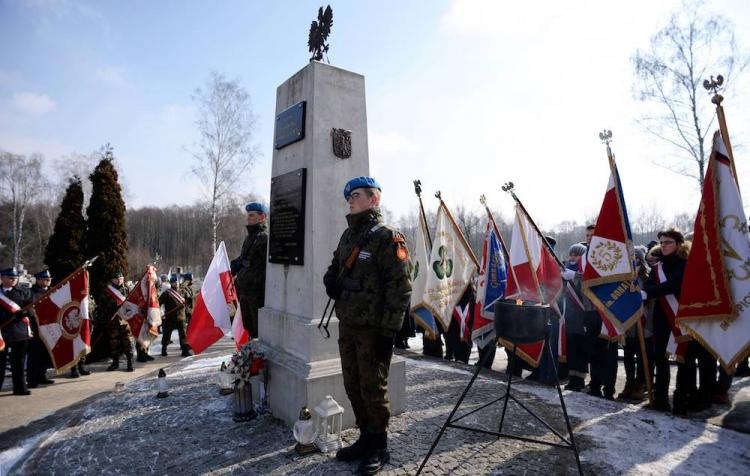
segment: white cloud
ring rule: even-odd
[[[95,73],[95,78],[100,81],[111,86],[122,88],[130,87],[130,84],[125,76],[123,68],[112,66],[108,66],[103,68],[99,68]]]
[[[45,94],[40,94],[29,92],[14,93],[13,100],[16,109],[23,114],[34,116],[39,116],[47,113],[54,109],[56,105],[55,101]]]

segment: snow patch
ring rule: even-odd
[[[36,443],[49,434],[51,432],[46,432],[27,439],[20,443],[20,445],[10,448],[0,453],[0,475],[8,474],[11,468],[31,450],[35,447]]]

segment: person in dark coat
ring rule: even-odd
[[[0,289],[0,328],[2,328],[2,337],[5,342],[6,347],[0,354],[0,389],[4,380],[8,350],[11,354],[11,364],[14,395],[30,395],[31,391],[27,389],[24,364],[27,353],[29,341],[32,335],[31,326],[31,316],[30,311],[22,309],[33,302],[31,293],[29,289],[17,286],[19,276],[16,268],[11,267],[0,271],[0,278],[2,282]]]
[[[52,367],[52,362],[47,349],[39,334],[39,327],[36,319],[31,319],[31,324],[33,337],[29,341],[27,367],[26,375],[27,377],[28,388],[35,388],[40,384],[52,384],[55,380],[48,379],[46,373],[47,369]],[[49,290],[52,279],[51,275],[48,270],[35,273],[35,283],[31,288],[32,300],[35,301]]]
[[[645,299],[665,300],[669,296],[673,296],[679,301],[680,292],[685,268],[689,251],[689,247],[685,243],[682,233],[674,229],[658,232],[659,244],[659,262],[652,267],[643,293]],[[667,350],[671,329],[665,305],[661,302],[657,302],[653,312],[655,384],[653,409],[669,412],[671,410],[668,398],[668,393],[670,378],[670,370]],[[680,413],[686,412],[687,400],[684,388],[676,388],[673,403],[676,407],[675,412]],[[666,279],[662,283],[659,277],[660,269]]]
[[[231,270],[235,278],[235,283],[242,313],[243,324],[252,338],[258,338],[258,309],[264,306],[268,235],[266,221],[268,212],[266,206],[258,202],[253,202],[246,205],[247,219],[247,230],[248,234],[243,243],[240,256],[231,261]]]

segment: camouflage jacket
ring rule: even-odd
[[[165,312],[163,318],[164,321],[184,321],[186,317],[185,311],[186,307],[184,302],[180,301],[171,291],[175,291],[178,295],[181,295],[178,290],[171,290],[171,289],[163,292],[159,297],[159,304],[165,306]]]
[[[179,290],[180,293],[185,300],[185,312],[187,317],[191,317],[193,309],[195,292],[192,287],[192,283],[185,281],[180,285]]]
[[[266,222],[247,226],[248,234],[243,243],[240,256],[232,261],[231,266],[235,279],[238,295],[249,297],[258,303],[258,307],[262,307],[264,301],[268,235]]]
[[[394,229],[384,224],[378,208],[354,215],[348,215],[347,219],[349,226],[342,235],[324,279],[328,286],[338,280],[341,292],[335,303],[336,314],[342,325],[355,328],[373,329],[387,335],[393,335],[401,328],[406,308],[409,304],[411,292],[411,283],[408,270],[409,256],[403,235]],[[352,268],[346,272],[343,281],[340,277],[346,261],[354,248],[364,235],[369,234]]]

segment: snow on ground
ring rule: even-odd
[[[18,445],[11,448],[0,453],[0,476],[8,473],[11,468],[31,450],[36,447],[37,443],[48,436],[50,432],[45,432],[23,441]]]

